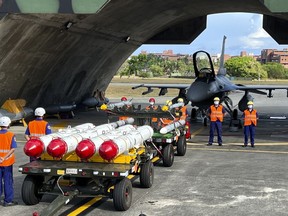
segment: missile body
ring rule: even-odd
[[[172,105],[169,107],[170,110],[174,108],[183,107],[184,105],[184,103],[176,103]]]
[[[180,120],[175,122],[174,122],[162,128],[161,128],[160,132],[161,134],[165,134],[181,126],[184,126],[185,124],[185,120]]]
[[[138,127],[136,131],[133,131],[128,134],[120,136],[116,138],[104,141],[99,148],[99,154],[104,160],[108,160],[108,161],[112,160],[121,154],[125,153],[123,152],[127,152],[132,148],[139,148],[141,144],[142,145],[144,141],[152,137],[152,136],[154,132],[151,126],[146,125],[144,126]]]
[[[78,125],[74,127],[68,126],[68,127],[64,129],[60,129],[58,132],[47,135],[42,136],[38,138],[32,138],[26,142],[25,146],[24,147],[24,152],[27,156],[34,157],[40,157],[42,153],[44,153],[45,152],[48,145],[54,138],[60,137],[64,137],[80,131],[83,131],[95,127],[95,125],[91,123],[86,123],[84,124]]]
[[[86,160],[90,158],[94,155],[98,154],[100,145],[105,141],[108,140],[113,139],[122,135],[124,135],[132,131],[136,131],[136,128],[131,125],[124,125],[126,126],[122,126],[113,131],[110,131],[110,133],[104,134],[97,136],[91,137],[87,139],[83,139],[83,140],[79,142],[75,150],[76,153],[81,159]]]
[[[53,139],[47,147],[47,153],[51,156],[55,158],[60,158],[64,156],[64,155],[73,151],[77,148],[78,145],[82,140],[91,138],[110,133],[126,133],[134,129],[135,128],[131,125],[125,125],[120,127],[116,130],[115,131],[115,127],[119,124],[113,123],[109,124],[106,124],[98,126],[90,130],[81,131],[77,133],[71,134],[69,136]]]

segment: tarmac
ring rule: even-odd
[[[154,185],[148,189],[141,188],[138,179],[133,184],[133,195],[131,208],[124,212],[118,212],[114,210],[112,199],[86,199],[76,198],[61,209],[57,215],[74,215],[137,216],[141,214],[149,216],[179,215],[225,215],[287,215],[288,209],[288,187],[287,183],[288,175],[288,126],[286,118],[288,114],[288,99],[285,92],[280,92],[270,99],[263,96],[253,95],[256,108],[261,116],[256,129],[255,148],[247,147],[243,149],[243,129],[229,128],[229,120],[227,116],[223,125],[223,146],[214,145],[206,146],[208,139],[209,127],[204,127],[200,119],[191,123],[192,136],[188,143],[188,148],[185,156],[175,156],[173,167],[163,167],[161,162],[155,166]],[[28,162],[28,157],[23,153],[25,127],[18,125],[13,125],[10,130],[16,134],[18,146],[16,153],[17,162],[14,166],[15,199],[20,204],[12,207],[1,207],[1,215],[16,215],[27,216],[36,211],[41,212],[52,202],[55,196],[44,196],[39,204],[32,206],[25,205],[21,198],[21,186],[25,176],[18,171],[18,166]],[[47,119],[55,131],[59,128],[69,125],[75,125],[87,122],[98,124],[107,123],[107,117],[105,113],[94,110],[75,112],[75,119],[63,119],[51,118]],[[236,93],[230,96],[236,101],[244,94]],[[146,103],[146,98],[133,99],[135,103]],[[167,99],[165,97],[158,100],[162,103]]]

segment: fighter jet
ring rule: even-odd
[[[237,109],[232,110],[233,105],[232,100],[227,96],[231,91],[240,90],[245,92],[243,96],[238,103],[238,109],[243,112],[246,107],[247,102],[254,99],[248,92],[267,95],[269,98],[273,97],[272,91],[276,89],[286,89],[288,98],[288,86],[270,85],[252,85],[246,86],[239,84],[235,84],[230,81],[226,75],[226,70],[224,67],[224,57],[226,36],[224,35],[218,73],[215,73],[211,57],[206,51],[198,51],[193,54],[193,61],[196,79],[190,86],[186,84],[142,84],[131,88],[134,89],[146,86],[147,90],[141,94],[144,95],[150,93],[156,88],[160,88],[159,96],[164,95],[168,92],[168,88],[179,89],[179,95],[172,100],[174,101],[180,97],[185,100],[186,104],[190,101],[192,106],[198,107],[197,111],[194,107],[191,112],[191,119],[200,114],[203,119],[204,125],[207,125],[207,118],[206,111],[213,102],[213,97],[219,97],[220,99],[227,107],[231,117],[235,118],[238,114]],[[262,90],[267,90],[268,94],[265,92]]]

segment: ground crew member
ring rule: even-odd
[[[126,116],[121,116],[120,115],[119,120],[126,120],[130,117]],[[121,100],[121,102],[125,102],[123,103],[127,102],[127,98],[126,97],[122,97]],[[126,107],[127,110],[130,106],[128,105],[124,105],[123,107],[127,106]]]
[[[174,119],[166,118],[160,118],[161,124],[162,122],[162,127],[166,126],[174,121],[172,120]],[[168,100],[167,100],[165,104],[162,108],[163,111],[168,111],[170,106],[172,105],[172,101]]]
[[[148,111],[150,110],[154,110],[154,111],[158,109],[158,106],[155,105],[155,98],[150,98],[149,101],[149,106],[148,106],[144,109]],[[151,124],[150,126],[155,129],[159,129],[160,125],[159,120],[158,122],[158,118],[154,117],[152,118],[151,119]]]
[[[40,107],[39,107],[35,109],[34,114],[36,118],[36,119],[30,122],[29,123],[27,128],[25,132],[25,138],[28,142],[29,139],[38,137],[53,133],[52,132],[49,123],[43,120],[44,114],[46,113],[44,108]],[[30,157],[30,163],[38,158]],[[39,157],[38,159],[40,159]]]
[[[187,110],[187,108],[184,104],[184,100],[182,98],[178,98],[177,103],[183,103],[183,106],[182,106],[178,108],[177,107],[178,113],[176,110],[176,114],[179,113],[179,118],[177,115],[178,119],[177,117],[178,121],[179,119],[181,120],[185,120],[186,123],[186,119],[188,115]]]
[[[4,184],[4,199],[3,206],[10,206],[17,205],[18,203],[14,201],[13,174],[13,165],[15,162],[15,156],[14,152],[17,147],[17,145],[15,135],[7,130],[11,122],[10,118],[3,115],[0,119],[0,181],[1,179],[0,186],[0,195],[2,195],[3,189],[3,182]]]
[[[226,112],[225,108],[220,104],[220,99],[217,97],[215,97],[214,100],[214,104],[210,106],[208,110],[208,114],[210,118],[210,133],[209,140],[207,145],[212,145],[213,143],[214,135],[215,127],[217,131],[218,145],[221,146],[222,146],[222,124],[224,116],[224,115]]]
[[[248,143],[248,138],[250,134],[250,137],[251,147],[254,148],[255,126],[256,128],[257,124],[257,119],[259,118],[258,115],[257,110],[253,109],[253,102],[251,101],[250,100],[247,104],[247,109],[243,111],[244,124],[244,143],[243,147],[247,147]]]

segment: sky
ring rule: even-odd
[[[260,55],[262,49],[274,49],[283,50],[283,48],[288,48],[288,45],[279,45],[262,27],[263,16],[261,14],[243,13],[224,13],[220,14],[209,15],[207,18],[207,28],[189,45],[143,45],[136,50],[132,55],[138,55],[142,50],[147,51],[150,53],[162,53],[163,51],[172,49],[175,54],[179,53],[184,54],[192,54],[199,50],[204,50],[212,54],[219,54],[221,51],[223,36],[226,35],[225,54],[234,55],[240,55],[240,51],[245,51],[248,53],[252,53],[255,55]]]

